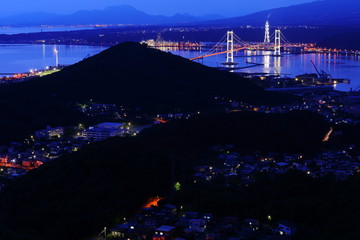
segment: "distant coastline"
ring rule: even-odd
[[[150,39],[157,40],[163,40],[177,42],[190,42],[194,43],[205,42],[216,42],[230,29],[246,41],[250,41],[259,42],[264,40],[262,38],[264,29],[261,27],[253,27],[249,28],[244,26],[232,27],[225,26],[221,27],[217,27],[194,25],[175,26],[159,25],[134,25],[130,26],[106,25],[90,25],[86,26],[78,26],[64,27],[66,26],[50,27],[10,28],[0,27],[0,44],[45,44],[99,46],[112,46],[126,41],[139,42]],[[337,35],[341,36],[341,34],[359,32],[358,28],[352,27],[327,26],[314,28],[302,27],[282,27],[282,31],[287,37],[290,42],[311,43],[320,43],[321,47],[332,48],[337,48],[338,46],[333,44],[331,37]],[[342,49],[355,50],[359,50],[356,39],[353,41],[344,41],[341,46]]]
[[[95,29],[95,26],[13,26],[15,27],[9,26],[0,26],[0,35],[3,34],[7,35],[22,34],[36,33],[47,32],[66,32],[71,31],[88,30]]]

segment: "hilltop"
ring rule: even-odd
[[[9,85],[0,87],[0,108],[4,117],[0,120],[0,129],[2,133],[0,140],[4,141],[30,135],[33,131],[43,128],[47,125],[68,125],[80,123],[86,117],[76,110],[76,104],[90,101],[117,104],[141,113],[152,114],[156,113],[179,112],[216,111],[221,110],[214,100],[214,96],[220,96],[234,100],[257,104],[275,104],[284,103],[294,100],[291,97],[267,92],[245,79],[239,77],[232,73],[222,72],[165,52],[159,51],[137,43],[127,42],[112,47],[94,56],[68,67],[57,73],[18,84]]]
[[[218,95],[243,101],[262,104],[276,104],[288,100],[284,97],[266,92],[248,80],[238,77],[232,73],[222,72],[178,56],[150,48],[145,45],[129,42],[125,42],[104,51],[99,54],[66,68],[60,72],[30,83],[33,88],[42,88],[55,94],[58,98],[70,101],[82,101],[92,99],[96,101],[116,102],[133,107],[139,107],[145,112],[167,112],[177,110],[182,112],[209,109],[214,108],[212,98]]]

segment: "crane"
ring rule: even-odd
[[[331,78],[331,75],[322,70],[320,72],[314,63],[312,59],[311,62],[315,69],[318,74],[319,78],[323,80],[329,80],[330,82]]]

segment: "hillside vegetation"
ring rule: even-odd
[[[328,130],[327,124],[317,115],[305,112],[296,112],[288,114],[270,114],[248,113],[214,114],[199,116],[186,120],[179,120],[147,129],[136,138],[116,138],[90,145],[77,153],[64,156],[40,167],[15,181],[0,196],[0,239],[35,239],[39,240],[66,239],[69,235],[73,239],[83,239],[99,232],[105,226],[110,226],[121,218],[133,215],[148,198],[156,195],[167,196],[171,193],[173,181],[181,179],[185,182],[190,182],[192,169],[199,161],[209,155],[209,147],[220,144],[234,144],[236,151],[244,153],[258,150],[262,151],[303,152],[311,154],[321,149],[321,139]],[[191,189],[190,185],[184,184],[184,189]],[[222,200],[216,204],[228,204]]]
[[[214,100],[214,96],[220,96],[236,100],[259,104],[273,104],[284,103],[295,100],[287,96],[266,92],[249,81],[233,74],[219,71],[171,54],[148,48],[137,43],[127,42],[110,48],[94,56],[68,67],[57,73],[18,84],[0,86],[0,109],[3,117],[0,119],[1,143],[31,135],[35,130],[44,129],[47,125],[58,126],[65,126],[74,125],[84,121],[84,116],[76,110],[76,103],[83,103],[91,100],[96,102],[117,104],[141,113],[193,112],[198,111],[216,111],[221,110]]]

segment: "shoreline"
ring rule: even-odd
[[[69,45],[100,46],[109,47],[126,41],[139,42],[149,40],[176,42],[178,43],[185,42],[195,43],[208,42],[216,43],[226,31],[230,29],[229,27],[195,26],[196,25],[186,26],[165,26],[155,25],[145,26],[141,25],[119,26],[110,25],[96,28],[78,29],[67,28],[63,31],[50,31],[41,32],[41,25],[38,29],[38,32],[25,33],[5,34],[0,33],[0,44],[28,44]],[[329,27],[323,26],[315,30],[311,29],[297,28],[284,28],[284,33],[291,42],[309,44],[320,43],[325,39],[330,29],[334,35],[350,31],[356,31],[352,28],[344,29],[337,26]],[[247,41],[256,42],[260,34],[264,34],[258,28],[252,29],[243,28],[240,26],[230,28],[240,36],[247,36]],[[347,54],[360,53],[360,47],[350,42],[340,50]],[[331,49],[331,51],[340,51],[329,43],[326,47],[322,44],[317,45],[317,49]],[[298,33],[300,29],[303,33],[300,37]],[[94,27],[92,26],[78,26],[81,27]]]
[[[6,42],[0,41],[0,45],[39,45],[60,46],[79,46],[100,47],[104,47],[109,48],[118,44],[124,43],[120,42],[111,44],[87,43],[72,43],[74,42],[68,43],[64,42],[59,44],[60,43],[50,42]],[[343,56],[345,55],[349,55],[360,56],[360,50],[342,51],[337,51],[336,49],[328,48],[324,48],[327,50],[319,51],[309,51],[301,53],[299,54],[324,54],[339,55]],[[193,47],[185,47],[173,46],[169,45],[171,46],[165,46],[151,47],[162,51],[165,51],[160,49],[163,48],[176,48],[180,50],[186,49],[190,49]],[[207,47],[201,47],[204,48],[209,48]],[[1,38],[1,33],[0,36]]]

